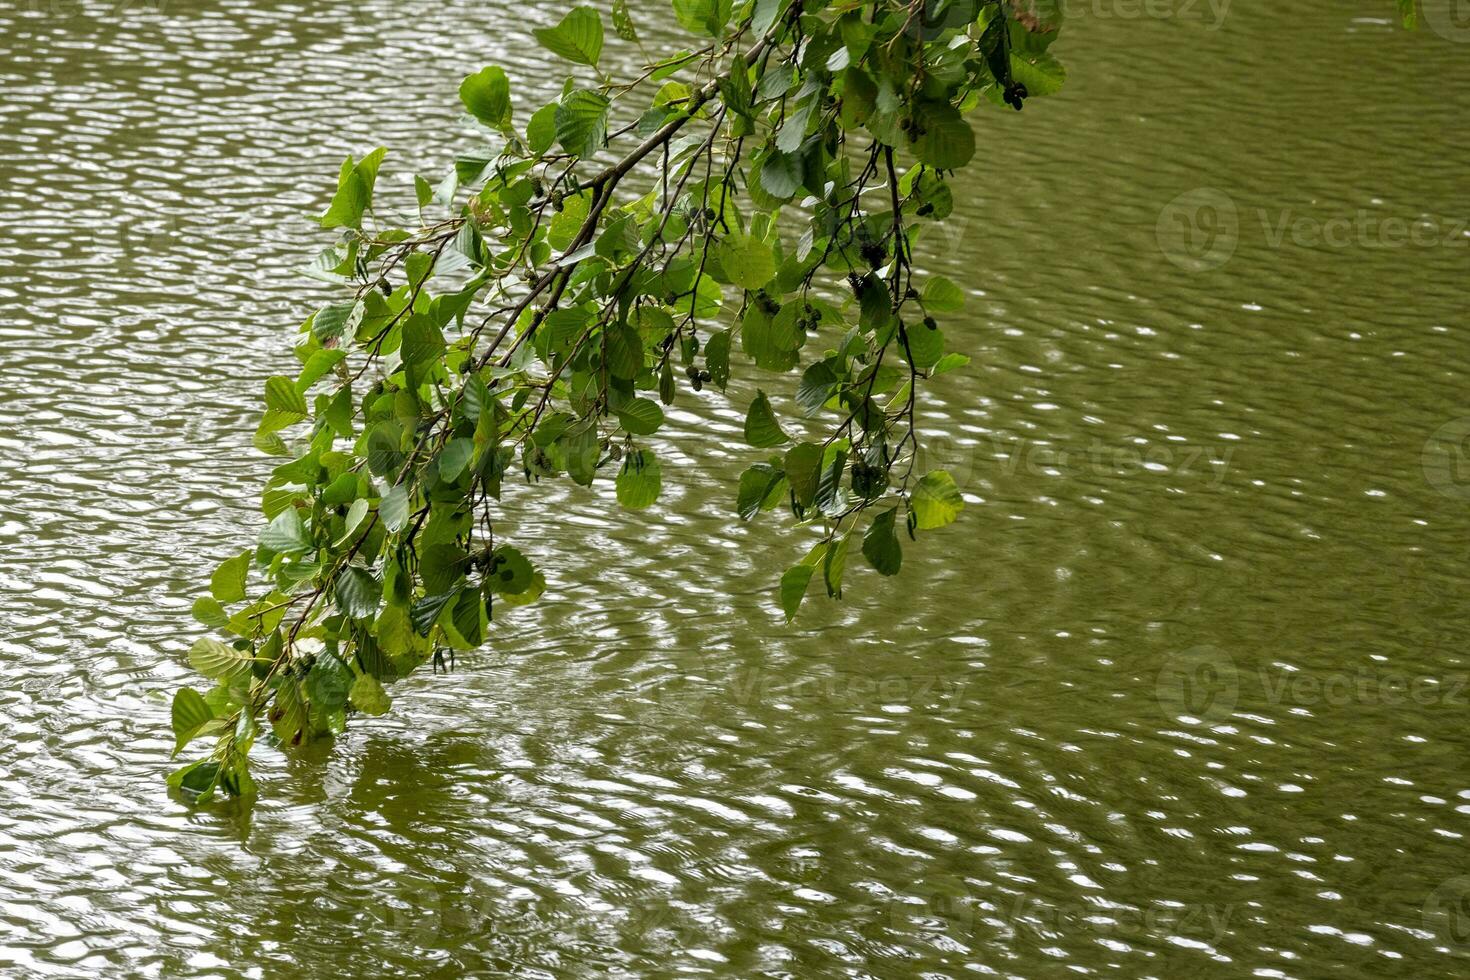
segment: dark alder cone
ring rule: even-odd
[[[875,242],[867,241],[860,246],[860,253],[865,262],[873,269],[879,268],[887,258],[887,253],[883,246]]]
[[[1018,111],[1022,110],[1024,99],[1030,95],[1024,83],[1012,81],[1006,88],[1004,94],[1004,101]]]

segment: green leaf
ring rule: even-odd
[[[783,152],[792,153],[796,152],[805,140],[809,123],[818,104],[818,98],[809,95],[798,99],[793,110],[789,108],[775,140],[775,146]]]
[[[906,328],[904,354],[916,371],[926,371],[935,365],[943,355],[944,343],[943,332],[937,328],[921,323]]]
[[[555,449],[560,455],[559,461],[565,468],[569,477],[580,486],[590,486],[595,476],[597,465],[600,461],[601,448],[598,430],[592,420],[571,426],[555,443]]]
[[[535,29],[533,33],[543,46],[559,56],[575,63],[593,66],[597,64],[602,50],[604,38],[603,26],[598,11],[591,6],[580,6],[575,8],[554,28]]]
[[[736,507],[738,515],[744,520],[752,520],[760,511],[770,509],[778,504],[784,491],[789,485],[782,470],[770,464],[760,463],[750,467],[742,474],[739,484]]]
[[[373,474],[379,476],[397,475],[396,471],[403,465],[404,457],[401,447],[402,432],[397,423],[391,420],[387,420],[376,425],[369,434],[367,442],[368,453],[367,457],[368,467]]]
[[[613,377],[632,381],[644,367],[643,340],[637,329],[625,323],[608,325],[604,330],[605,364]]]
[[[365,714],[375,716],[382,715],[390,710],[391,700],[378,679],[371,674],[363,673],[355,679],[349,691],[349,700],[355,708]]]
[[[844,494],[841,487],[842,477],[847,459],[847,453],[836,445],[828,447],[824,457],[824,466],[820,476],[815,505],[830,516],[844,507]]]
[[[975,154],[975,141],[973,132],[959,111],[948,102],[924,101],[917,104],[914,118],[920,134],[910,147],[921,162],[938,169],[957,169],[967,164]]]
[[[965,366],[970,362],[970,358],[966,355],[958,353],[951,353],[943,355],[930,371],[931,377]]]
[[[576,90],[567,95],[557,106],[555,113],[555,127],[557,140],[568,153],[581,157],[591,156],[600,150],[606,138],[606,120],[609,103],[607,97],[595,92],[584,90]]]
[[[797,503],[804,507],[810,506],[815,498],[824,454],[822,446],[811,443],[803,442],[789,449],[785,457],[785,471]]]
[[[552,248],[562,252],[568,249],[577,236],[590,210],[592,195],[591,191],[572,195],[564,197],[562,208],[552,216],[546,239]],[[555,311],[566,314],[575,312],[571,310]],[[581,313],[581,320],[586,321],[586,313]]]
[[[746,443],[757,448],[767,448],[783,444],[790,439],[781,427],[764,392],[759,390],[751,404],[746,417],[744,427]]]
[[[755,0],[752,28],[756,36],[764,35],[775,22],[785,4],[785,0]]]
[[[534,155],[544,154],[555,142],[557,135],[556,119],[558,106],[555,102],[539,108],[532,116],[527,126],[526,135],[528,147]]]
[[[504,70],[497,66],[487,66],[464,80],[459,89],[460,98],[466,109],[481,122],[493,129],[502,130],[508,129],[511,124],[511,109],[509,81]],[[420,206],[426,202],[421,199]]]
[[[899,574],[902,562],[902,550],[896,531],[895,522],[897,506],[883,512],[876,517],[863,538],[862,551],[871,566],[882,575],[889,576]]]
[[[305,680],[305,687],[314,718],[335,713],[345,708],[352,679],[351,672],[338,656],[326,652],[318,654]]]
[[[297,501],[303,499],[303,493],[300,489],[286,488],[268,489],[262,493],[261,510],[266,519],[273,519],[284,510],[293,505]]]
[[[917,530],[933,529],[945,526],[956,520],[964,507],[962,496],[953,478],[945,471],[931,471],[922,478],[910,495],[909,506],[915,516]]]
[[[268,455],[285,457],[290,455],[290,451],[281,437],[265,429],[269,427],[263,418],[262,429],[257,431],[252,440],[253,447]],[[268,417],[274,413],[266,413]]]
[[[210,798],[219,779],[222,767],[217,760],[201,760],[182,767],[171,774],[167,779],[168,786],[184,793],[194,802],[201,803]]]
[[[777,344],[776,329],[773,321],[763,308],[763,304],[757,302],[749,305],[740,321],[742,348],[762,369],[784,373],[796,365],[798,358],[795,352],[795,347],[783,348]]]
[[[415,631],[422,636],[427,636],[444,608],[456,595],[456,590],[425,596],[413,602],[410,613],[410,621]]]
[[[491,568],[485,577],[485,584],[492,592],[509,595],[515,595],[526,591],[531,585],[534,572],[531,563],[515,548],[508,546],[502,546],[495,549],[491,559]]]
[[[368,191],[356,169],[350,154],[340,169],[337,189],[327,211],[319,219],[321,226],[327,228],[344,226],[354,228],[359,227],[368,202]]]
[[[468,556],[459,542],[439,541],[427,546],[420,544],[416,547],[419,553],[419,572],[426,592],[436,595],[450,592],[463,580]]]
[[[621,471],[616,479],[616,492],[619,503],[625,508],[631,510],[642,510],[650,506],[657,500],[661,490],[661,470],[659,462],[651,450],[638,449],[628,453],[624,460]]]
[[[261,534],[260,543],[266,549],[281,554],[294,554],[308,550],[312,543],[297,509],[293,506],[282,511]]]
[[[201,674],[214,679],[229,679],[248,670],[254,655],[248,651],[241,651],[212,638],[202,637],[195,642],[189,651],[188,658],[190,665]]]
[[[1053,95],[1063,87],[1066,79],[1066,69],[1053,55],[1044,51],[1034,51],[1029,53],[1011,52],[1010,69],[1013,80],[1024,85],[1031,96]]]
[[[191,688],[182,688],[176,692],[172,703],[171,718],[172,729],[176,738],[173,754],[177,755],[179,751],[201,731],[213,718],[212,712],[202,696]]]
[[[762,74],[756,87],[755,97],[757,101],[764,101],[780,99],[794,89],[798,81],[796,67],[793,61],[781,61],[773,64]]]
[[[676,17],[684,28],[692,32],[717,38],[721,37],[731,14],[732,0],[673,0],[673,7]]]
[[[753,290],[761,288],[774,277],[776,270],[774,256],[770,245],[754,237],[740,233],[734,233],[721,240],[715,251],[719,262],[729,280],[736,285]]]
[[[351,388],[343,387],[332,398],[322,415],[322,419],[339,435],[345,438],[351,438],[353,434],[353,405]]]
[[[229,621],[229,615],[219,601],[210,596],[200,596],[193,604],[191,610],[192,616],[203,625],[216,629],[225,629]]]
[[[286,416],[294,416],[298,423],[311,411],[306,405],[306,396],[296,389],[290,378],[283,378],[280,374],[266,380],[266,408],[271,411],[278,411]]]
[[[664,421],[664,414],[661,407],[654,401],[640,397],[632,400],[622,407],[617,413],[620,424],[625,431],[634,435],[650,435],[657,431]]]
[[[805,344],[805,331],[799,316],[802,311],[802,304],[798,302],[789,302],[771,319],[769,341],[774,349],[783,353],[795,352]]]
[[[955,283],[943,276],[934,276],[926,283],[922,295],[922,301],[926,309],[931,312],[953,312],[962,309],[965,299],[965,294]]]
[[[728,75],[719,81],[719,92],[721,100],[733,115],[750,119],[752,114],[754,96],[751,86],[749,70],[742,65],[733,65]]]
[[[386,530],[396,534],[406,526],[409,514],[409,496],[406,486],[401,484],[391,488],[382,498],[379,505],[380,517]]]
[[[321,344],[340,337],[350,329],[355,329],[353,318],[358,307],[356,303],[329,304],[316,312],[311,320],[311,335]]]
[[[774,151],[761,163],[758,180],[761,188],[773,197],[784,201],[792,198],[802,185],[803,171],[801,159],[797,155]]]
[[[344,520],[344,529],[335,544],[340,545],[351,539],[352,535],[366,518],[371,507],[367,499],[359,498],[352,501]]]
[[[780,600],[787,622],[792,621],[804,598],[815,569],[808,565],[800,564],[791,567],[781,576],[779,588]]]
[[[211,576],[210,588],[212,596],[221,603],[229,603],[246,599],[246,588],[247,574],[252,557],[251,552],[244,552],[221,563]]]
[[[335,584],[336,603],[341,612],[353,619],[364,619],[376,616],[382,599],[382,584],[369,570],[350,565],[337,576]]]
[[[834,542],[826,551],[822,564],[825,585],[829,596],[835,598],[841,598],[841,584],[845,569],[846,554],[850,538],[846,536]]]
[[[872,79],[862,68],[854,66],[847,69],[843,75],[843,94],[841,108],[843,121],[852,128],[866,124],[876,109],[877,89]]]
[[[446,348],[445,340],[440,327],[427,316],[413,315],[404,324],[400,352],[403,363],[416,365],[436,362],[443,354]]]
[[[371,202],[376,177],[379,165],[386,151],[379,147],[356,164],[349,155],[340,170],[337,190],[328,209],[319,220],[323,228],[341,227],[359,228],[364,213]]]
[[[832,397],[840,380],[829,361],[819,361],[808,367],[803,373],[796,397],[797,403],[809,416],[815,414]]]
[[[824,565],[828,557],[830,547],[829,542],[823,541],[815,545],[800,562],[787,570],[782,576],[779,587],[780,601],[788,623],[793,619],[804,597],[811,579],[817,568]]]
[[[727,386],[730,376],[729,360],[731,336],[730,330],[726,329],[711,336],[705,346],[706,369],[710,372],[712,382],[723,391]]]
[[[473,439],[461,437],[452,439],[448,442],[438,457],[439,474],[442,480],[452,483],[458,478],[473,457],[474,447]]]
[[[546,583],[544,576],[539,572],[534,572],[530,585],[522,593],[502,595],[502,601],[509,606],[516,607],[527,605],[535,602],[545,593]]]
[[[464,642],[465,647],[472,649],[482,644],[484,639],[483,606],[479,589],[466,588],[461,590],[454,602],[451,613],[451,624],[454,630]]]
[[[339,348],[314,351],[294,384],[295,389],[303,394],[347,356],[345,351]]]

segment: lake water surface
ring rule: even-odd
[[[680,400],[664,447],[667,508],[646,517],[617,512],[609,492],[565,487],[554,511],[509,492],[512,532],[552,582],[545,600],[498,623],[489,649],[395,688],[395,711],[305,755],[260,749],[261,803],[193,812],[167,796],[168,695],[181,680],[201,576],[263,523],[256,505],[270,462],[248,448],[262,379],[287,367],[296,325],[331,292],[293,272],[325,242],[306,217],[322,210],[343,154],[387,144],[385,174],[442,173],[457,148],[458,81],[488,62],[548,98],[558,71],[529,35],[564,6],[416,0],[7,0],[0,8],[0,376],[11,422],[0,430],[0,974],[7,976],[772,976],[1455,977],[1470,971],[1470,329],[1466,304],[1470,254],[1470,31],[1436,3],[1426,30],[1402,32],[1387,0],[1078,1],[1059,49],[1072,74],[1064,95],[975,119],[985,162],[960,177],[951,237],[932,240],[923,264],[972,288],[966,315],[945,329],[974,362],[937,389],[923,424],[970,501],[962,521],[911,552],[896,583],[853,573],[844,604],[816,600],[784,627],[770,589],[799,546],[772,526],[733,520],[733,477],[756,456],[737,437],[747,390]],[[649,47],[672,48],[663,6],[636,9]]]

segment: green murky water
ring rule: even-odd
[[[795,629],[781,626],[769,589],[794,542],[730,519],[731,482],[751,453],[700,435],[672,436],[664,463],[669,513],[619,515],[606,494],[568,488],[556,514],[525,509],[514,530],[554,583],[546,601],[501,623],[492,650],[399,688],[396,712],[307,757],[263,753],[263,800],[254,813],[189,812],[165,796],[168,691],[182,676],[195,582],[261,518],[253,505],[267,464],[247,450],[260,381],[285,363],[292,330],[324,293],[291,272],[320,240],[302,218],[321,207],[342,154],[385,142],[399,172],[442,170],[455,148],[454,92],[463,73],[494,61],[533,87],[553,81],[528,32],[562,11],[481,3],[12,0],[0,7],[0,356],[9,423],[0,430],[0,721],[0,972],[7,976],[474,975],[1452,977],[1470,969],[1470,619],[1464,614],[1470,511],[1465,134],[1470,95],[1470,29],[1442,2],[1419,35],[1392,27],[1388,0],[1205,3],[1078,0],[1061,49],[1073,72],[1066,94],[979,122],[991,163],[964,176],[952,236],[934,241],[924,263],[974,286],[966,321],[951,328],[975,363],[940,390],[924,425],[971,502],[963,521],[913,554],[897,590],[859,574],[844,605],[815,603]],[[737,431],[740,411],[711,394],[674,412],[675,432]]]

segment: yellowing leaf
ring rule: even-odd
[[[915,527],[920,530],[928,530],[945,526],[956,520],[963,509],[964,502],[955,481],[948,473],[941,471],[931,471],[922,478],[910,495],[909,505],[916,517]]]

